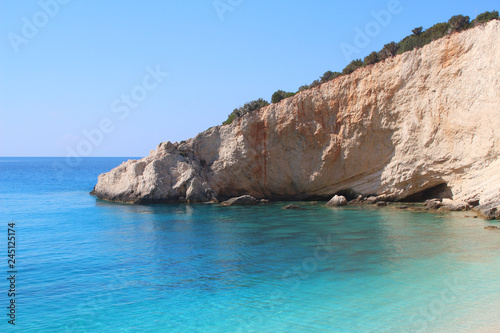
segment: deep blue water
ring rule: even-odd
[[[490,223],[458,214],[429,214],[386,209],[333,209],[317,205],[302,211],[286,211],[281,209],[285,202],[256,207],[220,207],[216,205],[126,205],[103,202],[89,195],[99,174],[119,165],[126,158],[87,158],[77,165],[69,167],[63,158],[0,158],[0,215],[4,231],[0,306],[3,310],[0,332],[15,331],[7,321],[7,223],[14,222],[16,229],[16,331],[25,332],[500,332],[500,233],[483,229]]]

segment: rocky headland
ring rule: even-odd
[[[496,20],[463,32],[449,35],[423,47],[366,67],[246,115],[227,125],[214,127],[185,142],[177,143],[163,142],[144,159],[131,160],[100,176],[92,193],[101,199],[131,203],[200,202],[220,201],[244,195],[273,200],[308,200],[329,199],[336,194],[345,196],[349,200],[367,201],[371,196],[374,203],[392,201],[423,201],[436,198],[438,202],[425,204],[438,206],[469,205],[485,213],[500,206],[500,22]]]

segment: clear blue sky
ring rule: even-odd
[[[355,28],[365,29],[374,19],[370,11],[386,10],[392,1],[295,1],[220,0],[217,13],[213,0],[181,1],[133,1],[59,0],[25,1],[1,0],[0,6],[0,156],[65,156],[71,153],[83,156],[144,156],[160,142],[185,140],[210,127],[221,123],[233,109],[247,101],[261,97],[270,100],[272,93],[278,89],[296,91],[299,86],[310,83],[327,70],[341,71],[351,59],[346,59],[339,45],[346,43],[354,46]],[[446,21],[455,14],[470,15],[472,20],[478,13],[499,8],[499,1],[420,1],[400,0],[400,12],[392,15],[389,24],[374,35],[353,57],[361,58],[391,41],[399,41],[418,26],[428,27],[438,22]],[[148,71],[169,72],[168,77],[149,78]],[[121,98],[135,92],[129,106]],[[89,140],[83,133],[84,129],[94,134]]]

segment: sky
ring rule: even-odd
[[[340,71],[353,59],[362,58],[392,41],[399,41],[420,26],[427,28],[456,14],[468,15],[473,19],[477,13],[500,9],[499,1],[430,1],[426,0],[342,1],[258,1],[238,0],[146,1],[46,0],[34,1],[0,0],[0,156],[68,156],[89,157],[112,156],[145,156],[161,142],[185,140],[224,121],[232,110],[251,100],[263,98],[269,101],[276,90],[296,91],[302,84],[309,84],[328,70]]]

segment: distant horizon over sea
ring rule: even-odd
[[[286,202],[273,202],[268,205],[247,207],[225,207],[215,204],[174,204],[134,205],[105,202],[90,195],[99,175],[134,157],[89,157],[69,165],[63,157],[0,157],[0,214],[4,232],[4,252],[0,302],[3,312],[0,332],[361,332],[500,332],[500,326],[500,233],[483,229],[492,223],[460,213],[435,214],[374,207],[356,208],[329,208],[320,203],[295,202],[306,210],[282,210]],[[15,231],[15,296],[9,296],[7,242],[8,224],[13,224]],[[8,307],[11,299],[15,299],[15,325],[9,324]]]

